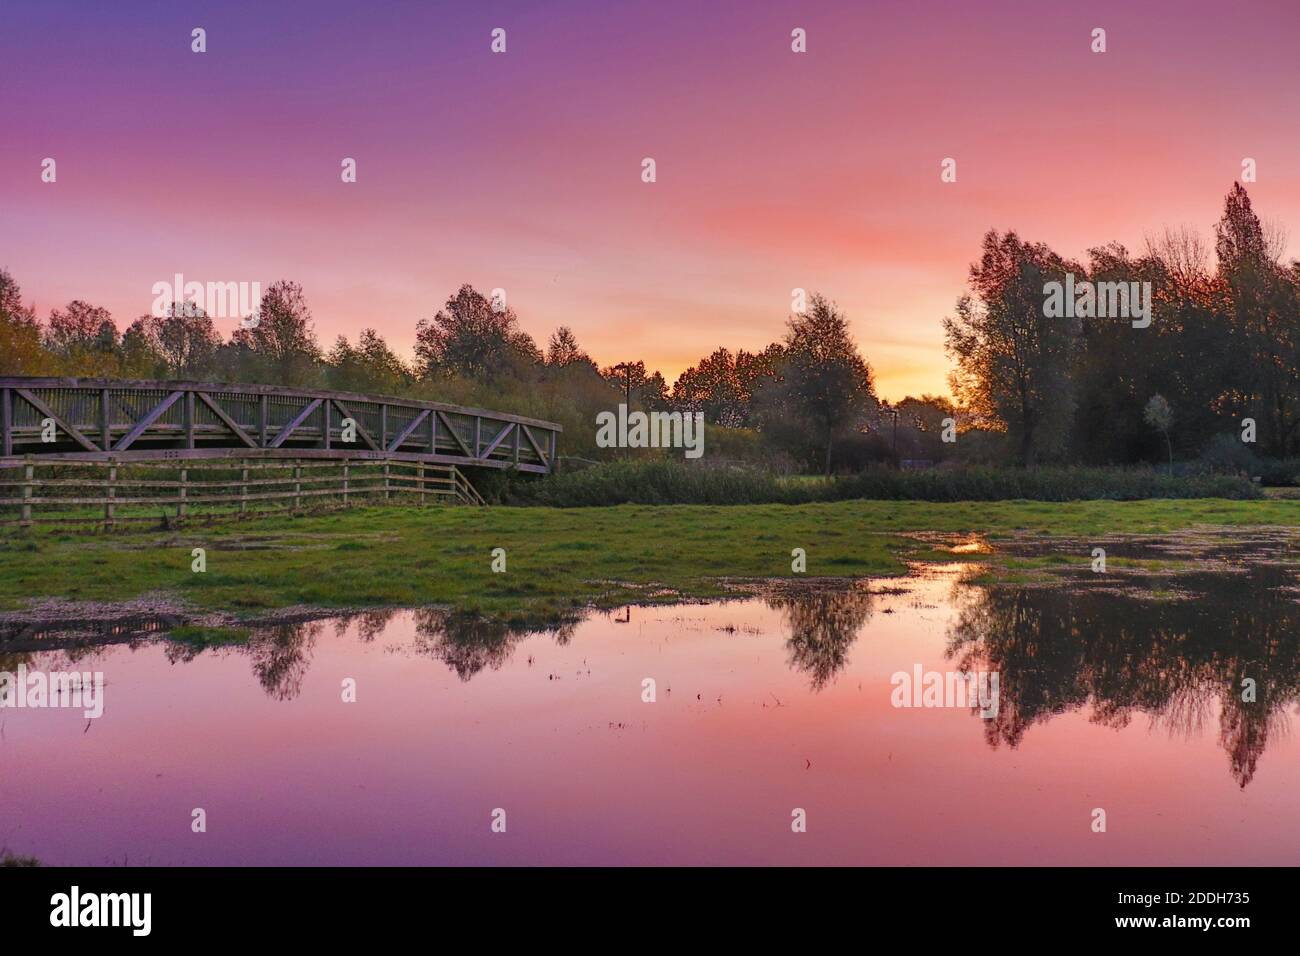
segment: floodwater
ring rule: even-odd
[[[908,577],[789,589],[734,601],[598,612],[541,631],[466,621],[439,611],[394,611],[259,629],[246,646],[192,651],[147,633],[0,635],[0,669],[103,671],[104,714],[93,720],[72,709],[0,709],[0,848],[50,864],[1140,864],[1295,864],[1300,854],[1300,746],[1290,728],[1300,699],[1300,602],[1294,572],[1282,564],[1252,563],[1162,582],[1063,580],[1053,587],[974,586],[969,565],[930,565]],[[985,716],[977,701],[931,700],[956,706],[899,707],[892,676],[919,671],[997,673],[996,715]],[[194,810],[204,811],[207,832],[193,832]],[[1241,700],[1245,678],[1255,681],[1255,701]],[[1105,832],[1094,832],[1097,809],[1105,811]],[[355,681],[355,702],[344,702],[347,681]]]

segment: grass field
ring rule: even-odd
[[[962,503],[852,501],[790,506],[626,506],[572,509],[526,508],[363,508],[310,516],[264,518],[170,531],[77,532],[41,530],[12,534],[0,547],[0,608],[15,609],[34,598],[113,602],[166,592],[196,607],[249,615],[289,606],[350,607],[439,604],[492,614],[548,613],[575,606],[723,594],[723,578],[791,577],[791,550],[805,548],[808,576],[882,575],[903,572],[905,559],[952,558],[906,535],[919,532],[979,533],[994,538],[1013,535],[1064,536],[1161,533],[1203,526],[1300,525],[1300,501],[1195,499],[1130,502],[1098,501],[1055,503],[1017,501]],[[206,572],[191,571],[193,548],[206,549]],[[491,571],[494,548],[506,549],[507,572]]]

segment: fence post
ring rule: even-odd
[[[301,510],[301,461],[295,458],[293,467],[294,483],[294,510]]]
[[[348,505],[349,473],[349,467],[348,460],[344,459],[342,467],[342,493],[343,505],[346,509]]]
[[[113,529],[115,509],[114,502],[116,489],[115,485],[117,478],[117,463],[115,458],[110,458],[106,501],[105,506],[105,530]]]
[[[419,497],[419,504],[422,508],[426,503],[425,490],[425,468],[423,460],[418,461],[417,476],[417,481]]]
[[[24,482],[22,494],[23,500],[21,515],[21,526],[30,527],[32,523],[32,507],[30,503],[33,488],[32,484],[34,477],[34,467],[32,456],[28,455],[26,459],[26,463],[24,467]]]
[[[385,460],[383,465],[384,485],[384,500],[386,501],[390,500],[390,464],[388,460]]]
[[[186,517],[187,513],[187,481],[188,469],[183,467],[179,471],[180,479],[178,513],[178,518],[182,519]]]

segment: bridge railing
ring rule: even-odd
[[[440,463],[546,473],[553,470],[560,424],[484,409],[366,394],[259,385],[62,378],[0,377],[0,466],[30,455],[80,460],[150,458],[190,459],[244,456],[253,453],[270,457],[364,457],[435,461]]]
[[[0,467],[0,524],[29,526],[35,523],[102,524],[109,529],[121,523],[171,524],[195,517],[233,516],[280,510],[315,510],[363,503],[424,505],[430,503],[482,505],[484,500],[457,466],[398,459],[296,459],[280,458],[212,459],[178,462],[123,460],[66,461],[32,456],[19,466]]]

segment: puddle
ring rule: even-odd
[[[388,611],[254,627],[246,644],[206,649],[164,640],[165,619],[53,622],[0,634],[0,669],[103,671],[104,715],[93,721],[70,709],[0,709],[0,847],[53,864],[719,864],[1293,864],[1300,821],[1300,747],[1288,732],[1300,698],[1300,607],[1291,570],[1274,563],[1180,577],[1187,599],[1164,602],[1140,574],[1112,586],[1012,587],[969,584],[979,566],[956,563],[928,566],[909,577],[782,587],[724,602],[628,608],[536,624],[488,622],[433,609]],[[894,674],[998,674],[997,714],[985,718],[976,706],[898,707]],[[1107,833],[1089,829],[1095,806],[1107,810]],[[194,807],[207,812],[207,833],[190,832]],[[807,833],[790,832],[795,807],[807,815]],[[507,833],[490,832],[496,808],[507,813]],[[1256,701],[1241,701],[1241,682],[1255,680]],[[355,681],[356,703],[343,702],[347,681]]]

